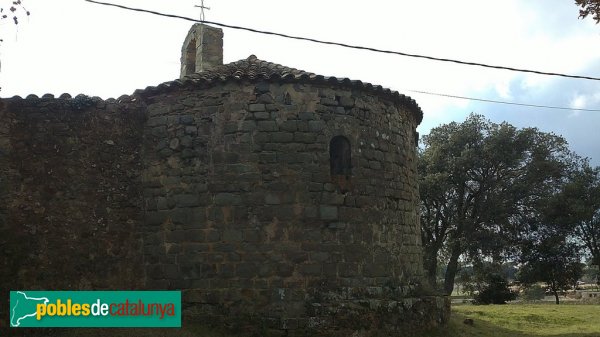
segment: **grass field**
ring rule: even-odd
[[[452,318],[447,328],[434,331],[418,336],[410,334],[403,334],[388,337],[536,337],[540,336],[563,337],[600,337],[600,305],[564,304],[542,303],[544,304],[519,304],[478,306],[466,304],[452,306]],[[235,334],[222,333],[197,326],[187,326],[180,330],[166,329],[108,329],[67,330],[65,334],[58,334],[58,336],[65,337],[85,336],[92,337],[127,337],[134,336],[157,337],[236,337]],[[473,319],[473,325],[467,325],[462,322],[467,318]]]
[[[451,322],[446,330],[434,332],[426,336],[487,337],[526,337],[541,336],[564,337],[600,337],[600,305],[555,304],[546,303],[542,304],[520,304],[480,306],[468,305],[453,305]],[[462,322],[467,318],[473,319],[473,325],[467,325]]]

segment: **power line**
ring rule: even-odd
[[[416,93],[446,97],[460,99],[476,101],[491,103],[500,104],[521,106],[541,108],[549,109],[568,110],[579,111],[596,112],[600,112],[600,109],[591,109],[573,108],[553,106],[541,105],[530,104],[514,102],[498,101],[499,100],[484,99],[476,98],[461,96],[430,92],[417,90],[408,90],[408,91]]]
[[[454,63],[463,65],[474,66],[519,72],[543,75],[564,77],[568,78],[581,79],[600,81],[600,78],[587,76],[574,75],[517,68],[502,66],[491,65],[482,63],[463,61],[409,53],[381,49],[369,47],[359,46],[336,42],[326,41],[310,38],[296,36],[244,27],[225,24],[202,20],[197,20],[193,18],[170,14],[163,13],[144,9],[134,8],[116,4],[108,3],[92,0],[84,0],[84,1],[96,4],[110,6],[133,11],[147,13],[165,17],[175,18],[200,23],[209,24],[226,28],[248,31],[255,33],[282,37],[292,39],[312,42],[321,44],[337,46],[354,49],[371,51],[380,53],[391,54],[437,61]]]

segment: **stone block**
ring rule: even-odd
[[[164,126],[159,126],[151,128],[150,134],[155,137],[157,137],[161,138],[166,136],[166,126],[162,125]]]
[[[339,97],[339,105],[340,105],[345,108],[350,108],[354,107],[354,100],[352,97],[346,96],[343,96]]]
[[[289,277],[293,275],[294,270],[294,266],[286,263],[281,263],[277,265],[277,272],[279,277]]]
[[[256,121],[250,120],[243,120],[240,126],[240,130],[243,131],[249,132],[250,131],[254,131],[257,127]]]
[[[294,141],[301,143],[312,143],[316,141],[316,134],[307,132],[295,132],[294,135]]]
[[[240,195],[231,193],[219,193],[215,195],[214,200],[214,204],[219,206],[236,205],[240,205],[242,201]]]
[[[334,112],[338,115],[345,115],[346,113],[346,109],[344,107],[338,106],[339,107],[335,107]],[[336,121],[338,121],[342,122],[345,117],[339,116],[341,117],[336,117]]]
[[[271,141],[275,142],[284,143],[288,143],[294,140],[294,134],[289,132],[275,132],[271,134]]]
[[[164,277],[163,266],[159,264],[154,264],[146,267],[147,274],[150,279],[163,279]]]
[[[381,163],[378,161],[369,161],[369,167],[372,169],[376,170],[380,170],[382,167]]]
[[[267,82],[260,82],[256,84],[255,89],[256,93],[261,94],[266,93],[270,91],[270,84]]]
[[[278,131],[278,129],[277,125],[275,121],[267,120],[269,121],[258,121],[258,130],[261,131]]]
[[[298,266],[298,271],[302,274],[306,276],[320,276],[322,273],[322,264],[316,263],[306,263]]]
[[[259,112],[255,112],[253,115],[256,120],[266,120],[270,119],[270,113],[265,111],[261,111]]]
[[[277,161],[277,155],[275,152],[271,153],[267,153],[263,152],[264,153],[259,153],[259,162],[264,163],[276,163]]]
[[[297,121],[293,120],[287,120],[285,121],[284,121],[279,125],[279,129],[282,131],[293,132],[297,130]]]
[[[325,128],[326,127],[326,123],[323,121],[317,120],[313,120],[315,121],[309,121],[308,123],[308,127],[310,132],[319,132]]]
[[[323,252],[317,251],[315,252],[311,252],[310,255],[310,260],[313,262],[325,262],[330,259],[331,255],[327,252]]]
[[[310,120],[314,120],[315,118],[315,114],[312,112],[300,112],[298,115],[301,120],[306,120],[306,121]]]
[[[169,113],[171,107],[167,105],[164,105],[155,104],[148,106],[148,112],[149,116],[153,117],[154,116],[164,115],[168,113]]]
[[[308,182],[308,190],[311,192],[319,192],[323,191],[323,183],[310,182],[309,184]]]
[[[198,195],[194,194],[184,194],[180,195],[176,195],[176,205],[179,207],[195,207],[200,205],[200,199]]]
[[[178,279],[182,276],[179,270],[179,266],[176,264],[165,264],[167,265],[163,265],[163,268],[164,278],[169,279]]]
[[[279,219],[280,220],[289,220],[293,219],[297,217],[295,210],[293,206],[286,205],[282,205],[277,207],[273,210],[273,215]]]
[[[317,216],[317,207],[315,206],[309,205],[311,206],[305,206],[303,211],[304,217],[306,217],[308,219],[316,218]]]
[[[244,278],[251,278],[257,275],[257,273],[258,269],[256,264],[252,263],[238,263],[236,266],[235,274],[237,277]]]
[[[267,193],[265,196],[265,203],[268,205],[274,205],[281,204],[281,200],[279,196],[277,194],[271,193]]]
[[[325,204],[334,205],[342,205],[344,204],[345,196],[344,194],[336,193],[323,193],[321,203]]]
[[[257,243],[261,241],[262,236],[260,231],[253,229],[242,230],[243,238],[243,242]]]
[[[149,118],[147,122],[147,126],[152,127],[163,125],[166,125],[167,118],[164,116],[161,116],[157,117],[153,117]]]
[[[275,267],[270,263],[262,263],[258,265],[258,277],[267,277],[274,276],[274,275],[276,271]]]
[[[359,271],[358,264],[356,263],[338,263],[338,273],[340,277],[355,277],[359,276]]]
[[[320,102],[322,105],[329,106],[337,106],[338,104],[338,102],[334,99],[326,97],[322,97],[320,100]]]
[[[189,256],[191,255],[198,256],[199,253],[204,253],[210,251],[210,245],[205,243],[185,242],[186,243],[182,243],[183,251]]]
[[[156,212],[146,212],[145,217],[145,223],[152,226],[153,225],[159,225],[163,224],[166,220],[168,216],[168,213],[164,211],[160,211]]]
[[[180,141],[178,138],[172,138],[169,142],[169,148],[173,149],[171,150],[175,150],[179,147]]]
[[[253,112],[267,111],[266,110],[265,104],[257,103],[259,104],[249,104],[248,107],[248,111]]]
[[[208,242],[217,242],[221,241],[221,235],[219,231],[211,229],[205,231],[205,235],[207,243]]]
[[[233,265],[231,264],[219,264],[217,265],[218,273],[219,277],[224,278],[232,278],[235,274],[235,269]]]
[[[220,243],[213,244],[213,252],[217,252],[230,253],[236,251],[236,247],[235,245],[231,243],[222,242]]]
[[[182,242],[186,240],[186,235],[185,231],[181,230],[174,230],[172,231],[167,231],[166,233],[166,237],[165,241],[168,242]]]
[[[324,220],[334,220],[338,218],[338,208],[334,206],[329,206],[321,205],[319,211],[320,209],[320,218]]]
[[[158,197],[156,201],[156,205],[158,210],[166,210],[170,208],[168,205],[167,198],[163,197]]]
[[[179,117],[179,123],[183,124],[184,125],[192,125],[194,122],[194,117],[191,115],[183,115]]]
[[[259,103],[266,104],[270,104],[274,102],[274,100],[272,96],[268,93],[263,93],[265,94],[261,94],[257,99],[258,104]]]
[[[389,270],[387,265],[376,264],[372,263],[366,263],[363,267],[363,275],[367,277],[383,277],[388,275]]]
[[[337,276],[337,265],[334,263],[325,263],[323,266],[323,276],[325,276],[327,278],[335,279]]]
[[[243,239],[243,235],[241,230],[229,229],[224,229],[222,237],[222,241],[227,242],[241,242]]]
[[[192,135],[196,135],[197,133],[197,127],[195,126],[186,126],[185,129],[185,134]]]
[[[327,224],[327,228],[335,230],[342,230],[347,228],[348,226],[348,224],[344,222],[335,222]]]
[[[205,242],[206,240],[206,235],[204,230],[196,229],[192,229],[194,230],[187,230],[183,231],[185,236],[182,241],[188,241],[194,243],[194,242],[199,243]]]

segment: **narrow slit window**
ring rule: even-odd
[[[351,147],[350,143],[346,137],[342,136],[336,136],[331,139],[330,144],[330,171],[332,176],[340,176],[340,175],[349,177],[351,174],[352,165],[351,167]]]
[[[189,75],[195,73],[196,71],[196,40],[192,39],[189,43],[186,49],[185,58],[185,75]]]

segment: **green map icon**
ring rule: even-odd
[[[10,312],[10,321],[11,327],[19,327],[24,320],[36,320],[37,306],[39,304],[47,304],[49,301],[49,299],[45,297],[34,297],[28,296],[25,292],[21,291],[11,291],[10,296],[10,301],[11,305]]]

